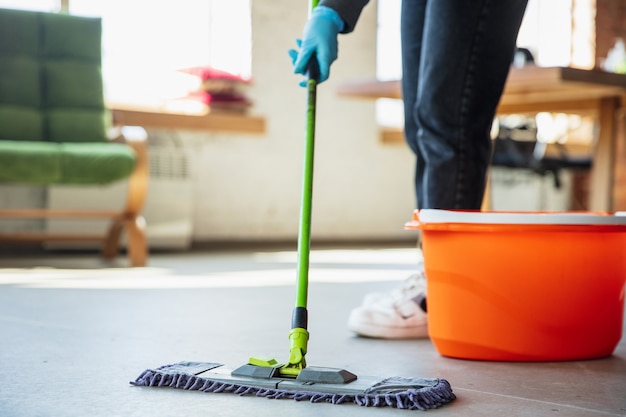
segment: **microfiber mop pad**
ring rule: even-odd
[[[181,362],[144,371],[132,384],[136,386],[167,387],[195,391],[221,393],[234,393],[242,396],[251,395],[273,399],[292,399],[298,401],[309,401],[315,403],[329,403],[334,404],[351,403],[368,407],[389,407],[410,410],[427,410],[437,408],[448,403],[456,398],[448,381],[440,378],[419,378],[393,377],[382,379],[374,377],[361,377],[346,384],[299,382],[293,379],[273,378],[251,378],[232,375],[231,371],[224,369],[222,364],[197,362]]]

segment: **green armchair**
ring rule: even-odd
[[[108,259],[114,258],[119,251],[119,241],[123,231],[127,232],[127,245],[131,266],[143,266],[147,263],[148,252],[145,234],[145,222],[141,214],[145,198],[148,178],[147,151],[145,141],[126,141],[123,136],[109,137],[111,118],[105,107],[101,69],[101,19],[61,14],[5,9],[0,9],[0,182],[15,184],[50,185],[101,185],[123,180],[128,180],[128,194],[124,209],[117,211],[104,210],[98,211],[34,209],[0,209],[0,218],[111,218],[111,224],[106,235],[97,237],[39,233],[0,233],[0,240],[35,240],[100,239],[102,243],[102,256]]]

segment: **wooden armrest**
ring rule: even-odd
[[[133,127],[131,128],[121,128],[118,136],[115,140],[129,145],[134,151],[136,155],[136,164],[134,170],[129,178],[127,200],[126,206],[124,210],[125,216],[132,217],[139,215],[143,208],[146,198],[149,179],[149,169],[148,154],[147,133],[141,128]]]
[[[120,218],[114,220],[108,232],[103,245],[102,256],[106,259],[112,259],[118,251],[119,240],[123,229],[127,232],[128,240],[128,252],[132,266],[145,266],[148,256],[148,248],[145,233],[145,220],[141,214],[146,199],[149,177],[147,134],[143,128],[135,127],[121,127],[118,134],[112,139],[117,142],[125,143],[132,148],[136,156],[136,163],[135,168],[128,179],[128,187],[126,205]]]
[[[135,153],[136,157],[136,163],[135,168],[128,180],[129,182],[126,206],[123,212],[124,217],[134,217],[140,214],[144,204],[148,186],[149,176],[147,135],[146,131],[142,127],[134,126],[121,126],[117,125],[110,128],[107,132],[107,136],[110,142],[115,143],[125,144],[131,147]]]

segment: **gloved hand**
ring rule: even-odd
[[[337,38],[339,33],[344,29],[345,23],[335,10],[325,6],[317,6],[313,10],[311,15],[304,28],[302,40],[296,40],[299,51],[293,49],[288,51],[294,67],[294,73],[305,75],[307,71],[310,59],[315,53],[319,66],[319,77],[318,84],[328,79],[330,71],[330,66],[337,58],[337,53],[338,45]]]

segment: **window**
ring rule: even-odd
[[[537,64],[541,66],[567,66],[571,64],[572,24],[572,0],[529,0],[518,38],[518,46],[530,49],[534,55]],[[382,80],[397,79],[401,78],[400,33],[400,10],[401,0],[387,0],[378,2],[378,36],[377,61],[377,77]],[[399,100],[379,99],[377,103],[377,121],[384,126],[401,126],[403,122],[402,104]]]
[[[69,10],[71,14],[87,16],[100,16],[103,20],[103,69],[106,99],[111,103],[128,103],[158,106],[169,99],[183,95],[194,87],[194,81],[176,70],[197,66],[209,66],[249,78],[251,71],[251,28],[249,0],[187,0],[165,1],[143,0],[69,0]],[[9,7],[33,10],[55,11],[60,9],[61,0],[0,0],[0,7]]]
[[[189,79],[177,70],[197,66],[211,66],[243,76],[249,76],[251,58],[250,13],[249,0],[178,0],[174,2],[147,0],[70,0],[70,13],[78,15],[101,16],[103,20],[103,67],[107,100],[117,103],[131,103],[159,105],[166,100],[180,96],[193,87]]]
[[[571,64],[572,13],[572,0],[529,0],[526,11],[518,37],[518,46],[527,48],[532,51],[538,66],[567,66]]]
[[[400,26],[401,0],[387,0],[378,2],[378,7],[377,60],[376,64],[377,78],[383,80],[389,80],[400,79],[402,76],[401,59]],[[403,108],[401,100],[385,99],[378,99],[376,102],[376,113],[378,123],[383,126],[402,126],[404,117]]]
[[[57,11],[59,8],[58,0],[0,0],[0,7],[5,8],[11,8],[28,10],[47,11]]]

